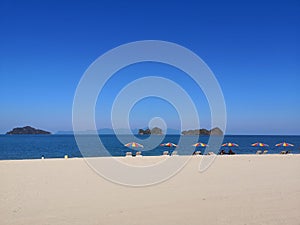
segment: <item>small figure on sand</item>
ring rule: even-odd
[[[225,152],[225,150],[222,149],[220,152],[220,155],[228,154]]]
[[[236,153],[234,152],[230,149],[228,153],[230,155],[234,155]]]

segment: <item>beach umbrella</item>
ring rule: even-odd
[[[239,145],[238,144],[229,142],[230,143],[226,143],[222,144],[222,147],[238,147]]]
[[[256,147],[268,147],[269,145],[264,143],[258,142],[251,144],[251,146]],[[262,150],[258,150],[256,153],[257,154],[263,154],[261,153],[265,154],[269,151],[265,150],[262,152]]]
[[[274,146],[278,147],[293,147],[294,145],[289,143],[283,142],[281,143],[279,143]]]
[[[235,143],[227,142],[229,143],[226,143],[222,144],[222,147],[232,147],[238,147],[239,145]],[[230,149],[228,153],[229,154],[235,154],[231,149],[231,148]],[[225,154],[225,151],[223,150],[219,153],[221,154]]]
[[[160,144],[160,146],[169,147],[177,147],[177,145],[173,143],[169,142],[167,143]]]
[[[196,143],[192,146],[197,147],[207,147],[208,145],[204,143],[200,142]],[[201,154],[201,152],[200,151],[196,151],[196,149],[193,154]]]
[[[144,146],[136,142],[131,142],[124,145],[125,146],[131,148],[143,148]]]
[[[197,143],[192,146],[197,147],[207,147],[208,145],[204,143],[200,142]]]
[[[264,143],[258,142],[255,143],[254,143],[250,146],[257,147],[265,147],[270,146]]]
[[[283,143],[279,143],[274,146],[279,147],[283,147],[285,149],[287,147],[292,147],[295,145],[285,142],[281,142]],[[283,151],[282,154],[285,154],[289,152],[290,151],[287,152]]]

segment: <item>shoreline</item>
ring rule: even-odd
[[[166,155],[156,155],[146,156],[140,155],[142,156],[110,156],[90,157],[68,157],[67,159],[63,157],[48,157],[50,158],[45,157],[44,159],[40,158],[28,159],[0,159],[0,164],[1,162],[10,161],[31,161],[58,160],[75,160],[79,159],[79,160],[87,158],[104,158],[102,159],[109,158],[114,158],[118,159],[127,158],[140,159],[151,158],[155,158],[162,159],[166,157],[177,157],[196,158],[209,157],[212,155],[176,155],[174,156],[170,155],[164,156]],[[223,157],[233,157],[231,158],[240,157],[289,157],[293,156],[300,157],[300,153],[290,153],[286,154],[274,153],[269,153],[265,154],[236,154],[232,155],[226,154],[222,155],[218,154],[215,154],[216,158]]]

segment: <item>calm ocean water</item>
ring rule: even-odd
[[[47,158],[62,158],[66,154],[70,157],[82,157],[81,153],[78,148],[75,139],[73,135],[21,135],[17,136],[5,135],[0,135],[0,160],[19,159],[35,159],[39,158],[43,155]],[[300,154],[300,136],[263,136],[253,135],[249,136],[239,135],[229,135],[225,137],[223,142],[233,142],[239,144],[239,147],[231,148],[238,154],[255,154],[258,149],[257,147],[251,147],[251,144],[257,142],[263,142],[270,146],[266,148],[269,154],[279,153],[284,148],[280,147],[275,147],[275,144],[285,141],[294,144],[294,147],[285,148],[296,154]],[[103,143],[112,156],[124,156],[127,151],[133,151],[125,146],[119,141],[115,135],[101,135],[100,137]],[[161,155],[166,150],[171,152],[175,149],[158,146],[152,150],[142,151],[142,155]],[[179,135],[166,135],[163,142],[170,142],[177,143],[180,137]],[[191,154],[185,151],[187,146],[182,146],[178,150],[179,154]],[[93,154],[97,156],[108,156],[101,151]],[[207,143],[208,137],[200,137],[199,141]],[[148,138],[145,136],[138,136],[138,138],[144,139]],[[203,152],[205,148],[198,148]],[[130,141],[130,137],[128,135],[128,142]],[[184,137],[188,138],[190,137],[186,136]]]

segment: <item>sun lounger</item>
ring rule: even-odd
[[[258,154],[262,154],[262,152],[263,151],[259,150],[255,153]]]
[[[215,153],[213,152],[208,152],[207,155],[215,155]]]
[[[263,154],[267,154],[268,152],[268,150],[264,150],[263,153]]]
[[[171,155],[173,156],[177,156],[178,154],[178,152],[177,151],[173,151]]]
[[[136,157],[141,157],[142,156],[141,151],[137,151],[139,152],[136,152]]]
[[[169,152],[168,151],[164,151],[163,154],[164,156],[168,156],[169,154]]]
[[[126,157],[131,157],[132,156],[132,152],[126,152]]]
[[[201,155],[201,151],[195,151],[193,155]]]
[[[230,155],[234,155],[237,154],[230,149],[228,153]]]
[[[287,151],[281,151],[280,154],[287,154]]]
[[[221,150],[218,154],[220,155],[224,155],[228,153],[225,152],[225,150]]]

